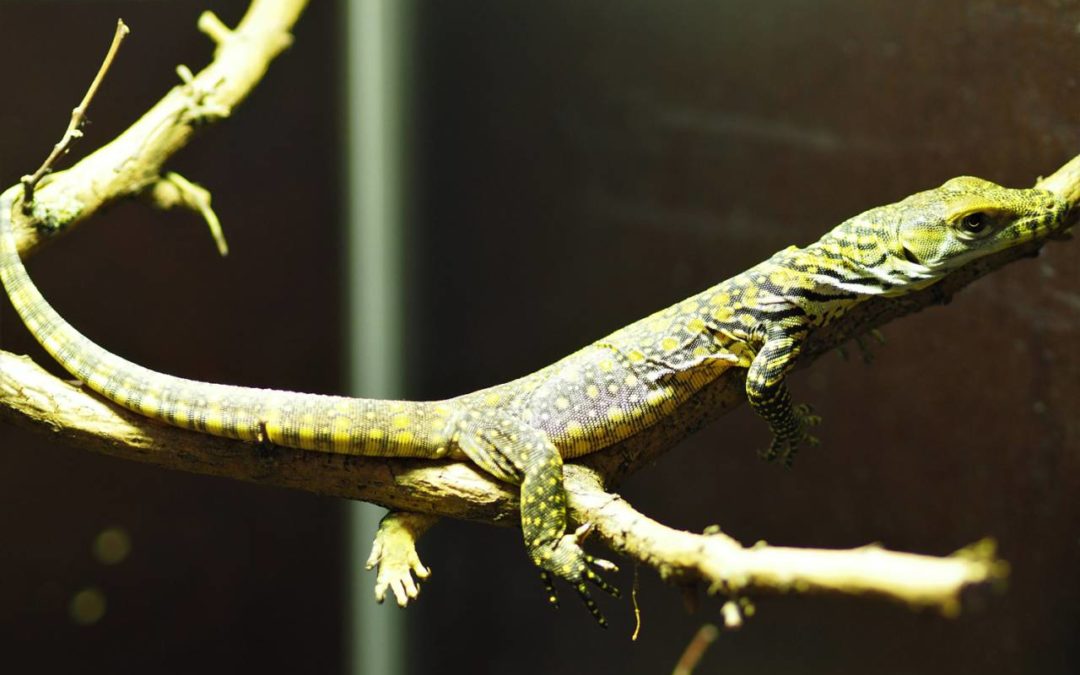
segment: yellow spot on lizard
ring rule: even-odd
[[[712,316],[715,320],[723,322],[729,321],[732,317],[734,313],[731,307],[725,306],[719,306],[712,312]]]

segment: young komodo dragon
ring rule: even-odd
[[[562,461],[595,452],[654,424],[729,367],[745,368],[747,400],[770,427],[774,437],[763,458],[791,464],[800,445],[816,443],[807,428],[819,421],[806,406],[793,406],[784,380],[808,335],[872,295],[898,296],[928,286],[970,260],[1048,235],[1062,223],[1068,204],[1047,190],[1006,188],[974,177],[958,177],[941,186],[848,219],[806,248],[788,247],[745,272],[615,332],[545,368],[508,383],[443,401],[421,402],[359,399],[204,383],[154,372],[109,353],[76,331],[46,303],[27,275],[17,253],[10,216],[18,191],[10,190],[0,200],[0,276],[12,303],[33,335],[62,366],[99,394],[135,412],[188,429],[253,442],[350,455],[467,459],[498,479],[521,486],[521,523],[529,556],[540,567],[553,603],[552,575],[573,585],[597,620],[604,623],[585,582],[617,593],[598,573],[615,567],[584,552],[577,533],[568,533]]]

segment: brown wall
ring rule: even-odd
[[[805,244],[848,215],[965,173],[1023,186],[1080,152],[1075,64],[1080,63],[1080,5],[1066,2],[704,1],[417,2],[413,208],[410,242],[409,373],[413,396],[434,398],[498,382],[535,368],[617,327],[749,266],[790,243]],[[822,447],[805,453],[792,473],[762,464],[753,455],[768,433],[748,409],[739,409],[636,477],[622,492],[651,516],[693,530],[714,523],[747,542],[846,547],[878,540],[893,548],[940,554],[993,535],[1014,569],[1006,591],[981,597],[956,621],[876,602],[819,598],[765,598],[750,625],[714,646],[700,672],[1071,673],[1079,669],[1080,470],[1077,254],[1076,243],[1059,245],[976,284],[951,304],[890,325],[873,366],[829,356],[793,378],[794,393],[823,413]],[[0,654],[135,671],[332,671],[340,655],[340,510],[333,500],[156,470],[87,455],[0,428]],[[234,119],[202,136],[176,166],[213,189],[235,253],[219,261],[198,222],[125,205],[36,257],[31,271],[62,312],[93,337],[131,359],[172,372],[238,383],[333,391],[341,382],[338,219],[334,3],[318,3],[299,28],[295,47]],[[446,522],[427,537],[421,552],[436,574],[408,616],[412,672],[666,672],[700,622],[717,619],[715,604],[687,616],[677,594],[642,572],[643,637],[632,644],[629,602],[605,602],[614,629],[599,632],[568,591],[558,614],[548,609],[514,532]],[[204,3],[53,3],[0,4],[0,53],[10,67],[0,112],[1,184],[12,183],[54,142],[119,13],[136,29],[95,111],[88,145],[110,136],[171,82],[174,63],[202,64],[207,43],[189,27]],[[118,523],[133,533],[133,555],[119,566],[105,569],[88,552],[95,532]],[[77,628],[66,616],[68,597],[86,584],[103,587],[111,605],[101,624]],[[38,354],[5,306],[3,348]],[[234,19],[242,3],[221,3],[223,16]]]

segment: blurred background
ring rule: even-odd
[[[365,208],[354,151],[356,40],[343,1],[313,3],[295,30],[295,43],[229,121],[208,128],[169,166],[211,189],[233,253],[221,260],[201,222],[187,213],[159,214],[138,203],[121,204],[32,258],[32,275],[65,317],[108,349],[165,372],[222,382],[330,393],[355,388],[358,325],[388,325],[392,385],[411,398],[438,398],[509,380],[754,264],[787,244],[806,244],[846,217],[964,173],[1024,187],[1080,152],[1077,69],[1080,58],[1080,5],[1059,0],[672,2],[654,0],[390,1],[400,29],[382,46],[399,57],[389,91],[401,105],[387,133],[395,190],[387,208],[398,253],[379,280],[357,280],[356,240],[348,227]],[[744,629],[720,636],[697,672],[848,673],[1073,673],[1080,669],[1080,475],[1077,244],[1055,245],[972,286],[952,303],[891,324],[873,365],[829,355],[793,378],[793,392],[822,412],[821,447],[804,452],[791,473],[760,462],[753,452],[768,442],[766,427],[745,406],[687,441],[620,490],[643,512],[673,526],[699,531],[713,522],[744,542],[843,548],[875,541],[899,550],[942,555],[990,535],[1013,568],[1007,588],[974,596],[956,621],[875,600],[822,597],[765,597]],[[641,570],[641,637],[635,642],[629,601],[603,602],[613,628],[601,631],[566,588],[562,610],[550,610],[515,531],[444,521],[421,541],[420,553],[435,572],[416,606],[354,621],[350,584],[367,596],[375,580],[350,553],[351,516],[343,500],[161,470],[78,451],[9,427],[0,427],[0,668],[7,672],[356,672],[358,634],[388,613],[404,621],[397,638],[383,638],[404,673],[668,672],[700,624],[720,621],[715,600],[688,615],[678,592]],[[203,66],[213,50],[194,22],[207,7],[233,25],[247,5],[237,1],[101,1],[0,2],[0,60],[7,65],[0,109],[0,184],[34,170],[61,132],[103,55],[118,16],[134,29],[93,106],[79,155],[113,138],[175,82],[175,65]],[[3,300],[0,347],[53,367]],[[392,301],[383,315],[347,317],[354,298],[365,292]],[[627,563],[617,582],[628,591],[634,574]]]

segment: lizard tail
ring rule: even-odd
[[[15,309],[36,339],[66,370],[108,400],[136,412],[187,429],[242,440],[340,454],[403,457],[440,457],[446,454],[455,422],[454,407],[450,403],[397,401],[340,397],[207,383],[167,375],[139,366],[105,350],[77,331],[48,304],[29,277],[19,257],[10,214],[19,190],[13,188],[0,197],[0,278]]]

